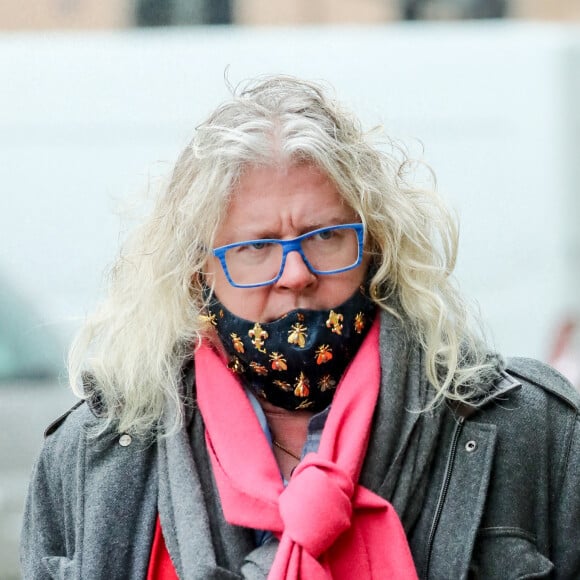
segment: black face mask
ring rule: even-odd
[[[327,407],[346,368],[355,355],[373,321],[376,308],[362,286],[350,298],[336,308],[321,310],[295,309],[274,322],[262,323],[245,320],[233,314],[214,297],[205,318],[215,327],[222,344],[230,358],[228,367],[259,397],[287,410],[302,410],[318,411]]]

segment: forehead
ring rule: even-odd
[[[332,180],[321,170],[313,165],[283,165],[249,167],[242,175],[232,193],[222,227],[243,232],[266,232],[270,230],[281,235],[288,235],[315,227],[350,221],[356,218],[356,214],[344,200]]]

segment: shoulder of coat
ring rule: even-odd
[[[69,409],[50,423],[44,432],[44,437],[46,438],[55,433],[66,421],[68,417],[85,404],[88,411],[88,417],[94,419],[100,419],[106,415],[106,411],[102,396],[94,381],[90,375],[86,374],[83,377],[83,389],[86,396],[78,401]]]
[[[506,372],[520,381],[530,383],[557,397],[571,407],[577,412],[580,410],[580,392],[565,377],[552,367],[535,359],[519,357],[516,357],[507,359]]]
[[[58,430],[61,425],[63,424],[70,414],[86,402],[84,399],[78,401],[70,408],[50,423],[46,428],[44,432],[44,438],[48,437]]]

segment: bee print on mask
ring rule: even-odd
[[[280,380],[274,380],[272,383],[284,391],[288,392],[292,390],[292,387],[288,382]]]
[[[287,370],[287,362],[283,355],[277,352],[272,352],[269,356],[271,364],[271,369],[279,371],[283,371]]]
[[[240,337],[235,333],[230,333],[230,336],[232,340],[232,344],[235,351],[239,353],[243,353],[245,352],[243,343]]]
[[[209,326],[207,327],[212,326],[216,327],[217,325],[216,319],[216,315],[210,312],[206,314],[201,314],[199,315],[199,319],[204,325]]]
[[[257,374],[261,376],[265,376],[269,373],[268,372],[267,368],[263,365],[256,362],[250,362],[250,368]]]
[[[298,397],[306,397],[309,395],[310,391],[309,381],[302,371],[298,378],[298,379],[294,387],[294,395]]]
[[[365,327],[365,320],[364,315],[362,312],[358,312],[355,317],[354,322],[354,327],[355,331],[357,334],[361,334]]]
[[[263,329],[258,321],[251,330],[248,331],[248,335],[251,339],[253,345],[259,352],[266,353],[264,346],[264,342],[268,337],[268,332]]]
[[[343,319],[343,315],[339,313],[335,313],[332,309],[329,314],[329,317],[326,322],[326,327],[330,328],[333,333],[340,335],[342,334],[343,324],[342,325]]]
[[[306,343],[307,331],[306,327],[300,323],[295,323],[297,324],[292,325],[289,334],[288,339],[288,343],[297,345],[303,349]]]
[[[319,346],[315,352],[315,356],[317,364],[320,365],[325,363],[329,361],[333,358],[332,350],[329,345],[324,344]]]
[[[332,376],[328,374],[327,374],[320,378],[320,379],[318,383],[318,386],[322,392],[326,391],[335,387],[336,385],[336,380],[334,380]]]
[[[229,361],[228,366],[229,369],[236,374],[242,374],[245,370],[243,365],[240,360],[236,357],[235,356]]]

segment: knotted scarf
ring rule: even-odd
[[[285,489],[274,456],[247,397],[240,385],[219,356],[208,344],[202,344],[196,352],[197,401],[206,427],[206,442],[225,517],[230,524],[271,531],[281,540],[269,577],[274,580],[291,579],[321,580],[355,578],[366,579],[408,579],[417,577],[404,530],[392,504],[357,483],[368,444],[371,424],[379,390],[380,372],[378,341],[379,327],[378,317],[337,388],[317,453],[308,454],[295,470]]]

